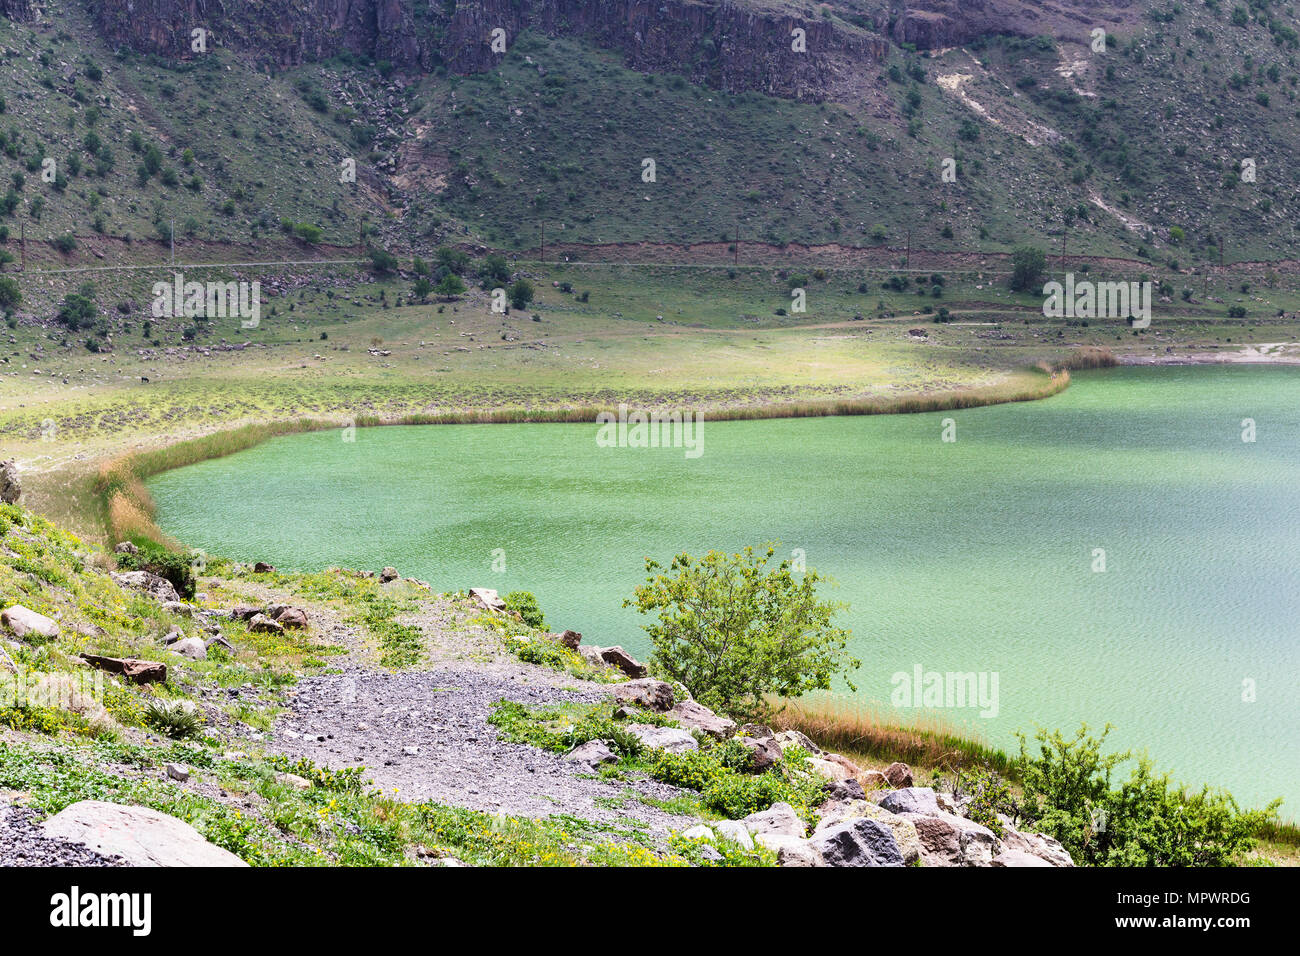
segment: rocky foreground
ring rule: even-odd
[[[487,588],[443,596],[393,570],[286,575],[267,565],[216,564],[199,577],[189,598],[161,575],[137,567],[141,555],[128,543],[104,555],[14,506],[0,507],[0,679],[39,699],[0,702],[0,865],[234,865],[283,863],[493,865],[553,863],[624,865],[938,866],[1071,866],[1071,859],[1056,840],[1016,830],[1009,819],[972,821],[968,799],[916,785],[908,766],[861,767],[799,733],[732,721],[689,698],[683,688],[655,679],[624,650],[584,643],[580,634],[528,627]],[[709,802],[709,781],[691,774],[709,768],[742,802]],[[84,681],[95,674],[103,689],[92,693]]]

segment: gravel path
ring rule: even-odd
[[[376,786],[415,802],[426,799],[485,811],[536,817],[567,814],[602,823],[636,823],[657,834],[692,826],[693,818],[668,814],[637,799],[637,794],[665,801],[681,794],[682,790],[650,780],[610,782],[587,778],[592,771],[544,750],[503,741],[486,719],[496,701],[507,699],[534,706],[566,701],[596,701],[609,691],[553,671],[516,662],[511,666],[499,661],[487,668],[445,667],[429,671],[385,673],[353,668],[341,675],[303,679],[268,748],[333,767],[365,765]]]
[[[0,867],[38,866],[43,867],[109,867],[126,865],[117,858],[105,857],[82,844],[47,838],[35,820],[36,813],[28,809],[0,804]]]

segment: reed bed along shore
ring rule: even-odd
[[[958,728],[937,716],[930,715],[905,723],[874,708],[851,700],[821,699],[811,701],[791,702],[771,721],[774,729],[800,731],[827,749],[883,764],[900,761],[919,768],[931,768],[947,771],[986,765],[1004,775],[1011,775],[1014,759],[1005,752],[982,741],[973,732]]]
[[[546,423],[595,423],[599,414],[616,411],[608,406],[585,405],[568,407],[472,409],[417,412],[386,417],[368,414],[348,419],[291,419],[250,424],[218,431],[167,445],[114,457],[99,464],[94,484],[103,528],[111,542],[139,538],[176,546],[155,524],[155,506],[144,483],[151,475],[245,450],[274,437],[341,427],[375,427],[403,425]],[[1034,380],[924,396],[722,407],[701,412],[716,421],[936,412],[1042,399],[1062,392],[1070,384],[1069,370],[1062,364],[1052,366],[1042,363],[1026,370]]]

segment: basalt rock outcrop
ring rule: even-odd
[[[887,55],[887,40],[872,30],[842,21],[796,15],[732,0],[611,0],[597,4],[582,0],[467,0],[431,4],[422,0],[266,0],[255,4],[250,0],[95,0],[95,17],[106,38],[140,51],[185,58],[194,57],[193,30],[210,30],[209,44],[233,45],[272,65],[286,67],[347,53],[370,58],[409,72],[428,72],[440,66],[459,73],[482,72],[499,64],[503,54],[493,45],[493,31],[502,30],[508,46],[525,30],[578,39],[622,53],[626,66],[637,70],[683,74],[698,83],[733,92],[755,91],[787,98],[817,101],[854,82],[864,63],[878,64]],[[803,50],[795,50],[794,30],[803,30]]]

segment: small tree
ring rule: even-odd
[[[1035,287],[1046,268],[1046,256],[1043,250],[1028,246],[1019,246],[1012,250],[1013,273],[1011,280],[1011,288],[1016,291],[1026,291]]]
[[[17,281],[9,276],[0,276],[0,312],[11,313],[21,303],[21,292]]]
[[[95,299],[95,290],[92,284],[86,283],[81,286],[77,292],[68,294],[64,299],[57,316],[59,322],[72,331],[91,326],[97,314],[97,307]]]
[[[534,298],[534,288],[531,282],[524,278],[520,278],[507,289],[507,295],[513,308],[520,310],[525,310]]]
[[[490,287],[502,287],[510,280],[510,270],[504,255],[495,253],[487,256],[479,273],[482,280]]]
[[[811,569],[797,578],[788,560],[768,569],[776,549],[771,545],[760,555],[751,546],[733,555],[712,550],[700,559],[680,553],[667,569],[647,558],[648,582],[636,588],[635,599],[623,602],[643,613],[658,612],[658,622],[645,628],[653,644],[652,667],[657,674],[683,684],[697,700],[713,708],[745,718],[767,717],[774,710],[770,697],[797,697],[811,689],[829,689],[832,678],[861,665],[846,653],[849,631],[833,626],[831,617],[844,606],[818,600],[815,586],[824,579]]]
[[[434,288],[433,284],[430,279],[421,274],[414,282],[412,286],[412,292],[421,302],[425,301]]]
[[[435,290],[438,295],[445,298],[454,298],[463,294],[466,290],[466,286],[459,276],[454,273],[449,273],[436,285]]]

